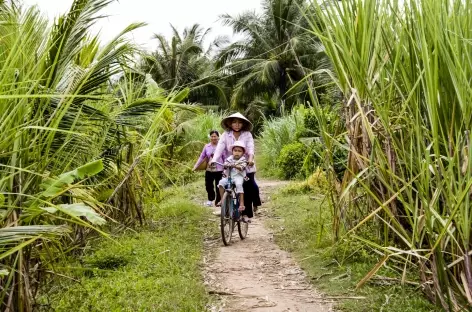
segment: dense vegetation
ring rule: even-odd
[[[181,109],[194,110],[191,106],[178,104],[187,96],[188,90],[169,92],[160,88],[149,77],[133,69],[138,50],[126,40],[126,34],[142,24],[134,24],[124,29],[112,42],[100,43],[98,38],[89,36],[89,28],[95,21],[99,11],[108,1],[93,0],[73,2],[70,12],[59,18],[51,28],[36,8],[26,10],[14,5],[3,4],[0,8],[0,81],[0,112],[1,138],[0,142],[1,224],[0,234],[1,262],[1,310],[30,311],[44,277],[54,270],[55,263],[76,252],[84,245],[92,232],[107,230],[103,224],[108,223],[110,227],[144,221],[143,208],[143,197],[150,196],[166,182],[161,171],[163,158],[168,158],[175,117]]]
[[[470,195],[472,164],[470,160],[471,96],[470,81],[472,66],[469,58],[471,47],[468,41],[472,27],[470,16],[472,3],[460,1],[403,1],[379,1],[343,1],[320,7],[311,19],[312,31],[321,39],[332,62],[336,77],[335,82],[344,95],[344,119],[347,131],[349,151],[346,171],[338,195],[334,198],[336,222],[347,225],[344,230],[371,246],[379,255],[379,262],[366,277],[358,283],[359,288],[387,262],[396,263],[404,281],[407,271],[419,271],[423,289],[428,298],[449,312],[472,306],[471,226]],[[378,234],[374,240],[357,235],[359,228],[374,224]]]
[[[30,311],[45,280],[57,271],[56,264],[80,254],[89,237],[146,224],[145,205],[160,197],[163,186],[188,181],[188,163],[206,140],[206,131],[218,127],[218,119],[229,110],[239,110],[254,121],[260,141],[266,171],[284,178],[313,179],[322,176],[329,205],[333,244],[355,239],[375,252],[376,265],[356,286],[360,288],[389,263],[404,284],[414,271],[427,298],[449,312],[472,307],[471,223],[470,198],[472,168],[470,79],[472,72],[470,37],[472,3],[459,0],[414,0],[408,1],[366,0],[327,1],[322,4],[303,0],[263,0],[261,13],[246,12],[236,16],[222,16],[222,22],[243,36],[237,43],[220,37],[205,50],[204,44],[208,31],[195,24],[167,39],[156,32],[156,48],[153,52],[140,51],[127,40],[127,34],[143,24],[132,24],[107,43],[90,34],[90,28],[110,0],[75,0],[70,10],[50,25],[37,8],[23,9],[18,1],[0,1],[0,134],[0,213],[0,280],[2,309]]]
[[[201,270],[201,261],[204,251],[204,238],[212,237],[217,232],[207,210],[195,203],[190,202],[190,196],[203,191],[199,182],[179,188],[172,188],[165,192],[165,199],[161,201],[153,200],[147,203],[145,211],[148,222],[137,231],[128,230],[115,233],[112,240],[108,239],[93,243],[79,260],[72,260],[67,267],[59,271],[69,278],[54,278],[51,284],[45,285],[36,301],[36,309],[40,311],[196,311],[204,311],[209,299],[203,281]]]

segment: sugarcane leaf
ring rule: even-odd
[[[71,171],[62,174],[56,179],[49,178],[45,180],[43,184],[41,185],[44,190],[41,196],[48,197],[52,197],[56,196],[63,191],[64,187],[74,182],[75,179],[81,179],[95,175],[102,171],[104,167],[101,159],[99,159],[88,163]]]
[[[52,214],[56,213],[57,211],[61,211],[69,215],[76,217],[83,217],[87,218],[87,220],[93,224],[98,225],[102,225],[106,223],[106,220],[104,219],[96,212],[90,207],[83,203],[76,203],[72,204],[61,204],[56,207],[44,207],[40,209],[48,212]]]

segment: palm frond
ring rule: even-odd
[[[70,11],[65,15],[59,17],[51,34],[47,50],[48,52],[48,59],[44,66],[44,73],[46,81],[45,85],[47,88],[52,85],[59,75],[60,77],[65,66],[71,62],[76,57],[80,50],[88,29],[102,16],[96,16],[99,11],[114,0],[75,0],[72,4]]]

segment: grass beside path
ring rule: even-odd
[[[190,194],[200,193],[201,183],[185,186],[185,195],[182,188],[173,190],[166,201],[152,206],[147,215],[149,222],[147,226],[135,233],[129,232],[114,238],[116,241],[104,240],[81,260],[87,270],[77,276],[79,283],[64,280],[42,297],[44,305],[48,300],[52,305],[47,310],[62,311],[204,311],[209,298],[204,287],[201,267],[204,238],[215,224],[208,224],[209,210],[191,202]]]
[[[303,187],[293,184],[285,189],[279,194],[272,196],[269,208],[270,217],[268,223],[274,234],[275,242],[280,246],[294,255],[298,262],[312,280],[315,287],[328,296],[356,297],[365,297],[365,299],[353,300],[340,300],[336,307],[342,311],[354,312],[376,311],[411,312],[442,311],[427,301],[417,286],[402,286],[394,280],[376,280],[376,284],[368,283],[362,288],[356,291],[355,286],[373,267],[379,260],[373,252],[359,242],[353,241],[348,241],[333,247],[330,235],[330,225],[331,221],[328,204],[321,195],[310,193],[303,193]],[[395,278],[399,277],[391,263],[379,271],[379,275]],[[410,280],[417,278],[417,272],[411,272]]]

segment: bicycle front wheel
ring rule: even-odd
[[[232,234],[234,227],[234,223],[233,219],[231,215],[231,208],[232,202],[231,198],[226,191],[222,198],[221,205],[221,226],[220,224],[222,239],[225,246],[226,246],[230,245],[232,236]]]
[[[242,221],[238,221],[238,229],[239,235],[241,239],[242,240],[243,240],[247,237],[248,229],[248,223]]]

